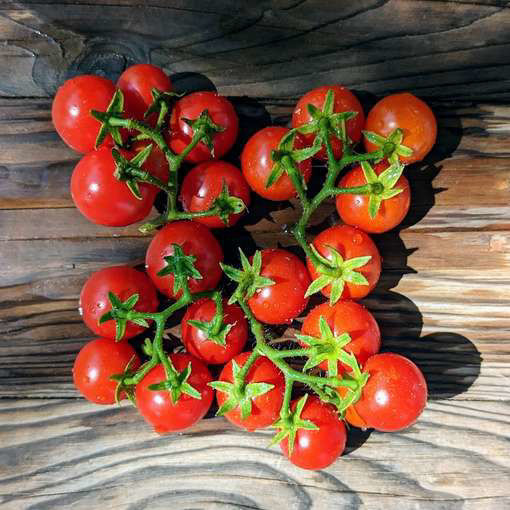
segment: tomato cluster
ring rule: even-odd
[[[401,224],[410,207],[409,183],[402,173],[405,164],[422,160],[436,142],[436,121],[428,105],[411,94],[395,94],[382,99],[366,116],[359,101],[349,89],[337,85],[317,87],[300,98],[292,116],[292,128],[269,126],[255,133],[243,148],[239,168],[221,159],[236,142],[239,120],[229,99],[212,92],[195,92],[182,97],[172,92],[172,83],[161,68],[145,64],[129,67],[115,83],[96,76],[80,76],[67,81],[57,92],[51,113],[57,132],[70,147],[84,154],[71,176],[71,194],[78,209],[93,223],[111,226],[125,226],[145,219],[151,212],[158,191],[168,194],[166,212],[140,228],[145,232],[158,229],[148,246],[144,272],[125,266],[108,267],[91,275],[80,294],[80,308],[84,322],[99,337],[85,345],[76,358],[73,370],[75,386],[90,401],[106,405],[128,397],[158,433],[180,431],[193,425],[208,412],[215,394],[219,410],[231,423],[250,431],[271,426],[281,430],[274,437],[292,463],[306,469],[323,469],[342,454],[346,440],[346,422],[352,426],[395,432],[414,424],[426,405],[427,387],[421,371],[409,360],[394,353],[379,353],[382,337],[373,315],[358,301],[375,289],[381,273],[381,257],[369,234],[384,232]],[[230,227],[239,220],[251,201],[251,192],[273,201],[301,198],[304,213],[292,232],[307,257],[303,260],[286,249],[264,249],[247,258],[241,250],[241,270],[224,264],[222,247],[211,230]],[[281,351],[267,342],[263,325],[289,324],[306,310],[310,294],[321,292],[328,300],[308,311],[294,342],[299,348]],[[341,222],[322,231],[308,244],[304,230],[312,212],[326,199],[334,197]],[[162,342],[166,321],[174,311],[187,307],[181,322],[182,352],[165,353]],[[306,185],[311,176],[313,157],[328,162],[328,174],[323,189],[313,198],[308,198]],[[224,272],[237,286],[228,300],[217,288]],[[315,394],[292,399],[293,382],[304,382]],[[284,358],[297,356],[307,358],[302,371],[295,370]],[[177,173],[184,161],[194,166],[185,175],[179,193]],[[153,339],[131,345],[127,340],[148,332],[153,327]],[[363,135],[368,154],[354,152]],[[215,365],[224,365],[216,381],[212,375]]]

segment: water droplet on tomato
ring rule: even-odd
[[[83,308],[80,306],[78,309],[79,315],[82,316],[83,316]]]

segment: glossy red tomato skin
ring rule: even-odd
[[[213,133],[214,159],[208,147],[201,142],[195,147],[185,159],[191,163],[198,163],[215,159],[220,159],[228,152],[235,142],[238,132],[238,117],[232,104],[224,97],[212,92],[205,91],[190,94],[177,101],[172,111],[170,122],[170,129],[166,137],[171,149],[179,155],[191,141],[193,134],[193,128],[186,123],[184,119],[194,120],[198,118],[203,111],[207,110],[213,122],[225,128],[222,132]]]
[[[149,278],[143,273],[127,266],[113,266],[94,272],[85,283],[80,294],[79,305],[83,320],[89,329],[99,336],[110,339],[115,339],[116,328],[115,321],[111,320],[99,325],[99,318],[112,309],[108,297],[108,292],[114,293],[123,302],[134,294],[138,294],[139,298],[134,308],[138,312],[149,313],[157,311],[159,305],[155,286]],[[146,329],[129,321],[126,326],[126,332],[121,340],[132,338]]]
[[[383,200],[375,218],[370,218],[368,206],[370,196],[366,194],[342,194],[336,196],[336,208],[340,217],[344,223],[357,227],[369,233],[382,233],[391,230],[400,224],[408,213],[411,200],[411,193],[409,183],[405,176],[401,176],[394,187],[402,189],[401,193],[389,199]],[[361,186],[367,183],[362,168],[358,166],[349,171],[340,181],[339,186],[345,188]],[[377,176],[390,166],[386,162],[381,162],[373,167]]]
[[[246,383],[266,382],[275,386],[266,393],[257,397],[252,400],[252,412],[250,416],[243,420],[239,408],[233,410],[228,412],[224,415],[227,420],[237,426],[252,431],[272,425],[279,417],[279,413],[283,402],[285,383],[283,374],[267,357],[259,357],[250,368],[245,379]],[[223,369],[219,377],[219,381],[233,382],[232,371],[232,360]],[[243,352],[232,359],[242,368],[252,352]],[[225,393],[216,390],[216,397],[219,408],[228,397]]]
[[[358,362],[362,365],[373,355],[379,352],[381,344],[381,339],[379,327],[371,313],[362,305],[350,300],[340,300],[331,307],[328,302],[320,304],[311,310],[305,318],[302,325],[301,333],[313,337],[320,337],[320,318],[324,317],[336,337],[347,332],[351,337],[351,341],[344,347],[345,351],[354,354]],[[349,372],[350,368],[342,363],[338,362],[338,373]],[[320,364],[320,369],[328,370],[328,364],[326,360]],[[299,344],[306,346],[303,342]]]
[[[290,129],[278,126],[271,126],[262,129],[256,133],[249,139],[244,148],[241,157],[241,165],[243,174],[247,182],[251,189],[264,198],[274,201],[288,200],[296,195],[296,191],[289,176],[284,174],[274,183],[268,188],[266,188],[266,183],[271,173],[274,163],[271,157],[272,150],[276,150],[282,138]],[[308,182],[312,172],[311,159],[298,163],[298,168],[304,178],[305,182]],[[295,148],[299,149],[304,147],[304,143],[301,136],[297,136],[295,140]]]
[[[192,293],[215,289],[222,275],[222,271],[219,263],[223,261],[223,252],[218,242],[207,227],[199,223],[190,221],[177,221],[166,225],[153,237],[146,254],[146,263],[147,273],[160,292],[172,298],[178,298],[181,294],[180,290],[177,295],[173,293],[174,275],[159,276],[156,274],[167,265],[163,257],[173,255],[173,244],[179,244],[186,255],[192,255],[196,257],[195,266],[202,276],[202,279],[189,279],[189,286]]]
[[[402,430],[414,424],[426,406],[427,396],[427,387],[425,379],[422,373],[414,363],[405,357],[392,353],[382,353],[375,355],[368,359],[363,368],[370,376],[362,391],[361,398],[354,405],[355,410],[367,426],[380,431],[391,432]]]
[[[219,345],[208,339],[207,334],[199,329],[188,324],[188,320],[196,320],[204,322],[210,322],[214,317],[216,310],[216,306],[213,300],[206,298],[193,303],[186,311],[181,323],[182,341],[188,352],[207,364],[225,364],[242,351],[248,338],[248,325],[242,309],[237,305],[228,305],[227,300],[223,300],[223,323],[233,325],[226,337],[226,346]]]
[[[301,414],[301,418],[312,422],[320,428],[316,430],[299,429],[296,436],[292,454],[289,458],[288,445],[288,437],[280,443],[281,450],[291,463],[303,469],[318,470],[328,467],[342,454],[345,448],[347,436],[345,425],[339,418],[334,406],[324,403],[317,396],[308,396],[307,400]],[[291,409],[295,410],[298,400],[294,400],[291,405]]]
[[[181,431],[189,428],[202,419],[210,408],[214,395],[213,389],[208,385],[213,379],[205,364],[191,355],[183,353],[173,353],[169,357],[173,365],[178,372],[182,372],[191,362],[192,372],[186,381],[201,394],[201,399],[197,399],[186,394],[182,394],[175,405],[173,402],[169,391],[154,391],[149,389],[150,385],[166,380],[165,372],[162,364],[159,364],[150,371],[136,387],[136,402],[139,411],[147,423],[151,425],[158,434],[166,434]]]
[[[58,89],[52,104],[52,118],[56,131],[68,146],[81,153],[87,153],[93,151],[95,147],[95,143],[101,124],[90,114],[90,110],[106,111],[115,92],[115,86],[112,81],[105,78],[93,75],[82,75],[68,80]],[[114,143],[109,136],[105,144]]]
[[[311,282],[307,269],[298,257],[292,253],[282,249],[266,249],[261,251],[262,257],[262,267],[260,275],[274,280],[275,284],[259,289],[248,301],[249,307],[258,320],[267,324],[288,324],[302,312],[306,307],[308,300],[305,296],[306,291]]]
[[[110,376],[123,373],[132,358],[131,369],[136,370],[141,363],[133,348],[126,342],[116,342],[111,339],[97,338],[84,345],[77,355],[73,367],[73,380],[76,387],[86,399],[97,404],[115,404],[115,393],[117,382],[110,380]],[[125,399],[125,393],[121,393],[118,398]]]
[[[368,114],[366,124],[364,129],[387,137],[394,129],[399,128],[403,130],[403,139],[401,143],[414,151],[411,157],[400,157],[401,161],[408,164],[422,160],[430,151],[435,143],[437,135],[437,122],[433,112],[427,104],[412,94],[406,92],[386,96],[377,103]],[[380,148],[365,139],[364,143],[367,151],[374,151]]]
[[[348,89],[339,85],[329,85],[316,88],[310,91],[300,98],[292,115],[292,127],[297,128],[312,121],[312,118],[307,109],[307,104],[312,104],[321,110],[329,90],[333,90],[334,94],[334,113],[337,113],[350,111],[358,113],[356,117],[346,122],[347,134],[353,142],[358,142],[361,138],[361,134],[365,120],[363,109],[360,103],[354,94]],[[334,155],[337,160],[341,157],[343,150],[343,143],[339,138],[332,136],[330,138]],[[306,146],[312,146],[315,139],[315,134],[309,134],[304,136]],[[324,146],[314,157],[327,160],[327,154]]]
[[[374,243],[366,233],[359,229],[346,225],[340,225],[331,227],[323,231],[314,239],[313,243],[318,252],[328,259],[331,259],[330,247],[336,249],[345,260],[365,256],[370,256],[372,257],[366,265],[356,270],[365,276],[369,283],[368,285],[358,285],[346,282],[341,298],[346,299],[360,299],[368,295],[375,287],[379,279],[381,271],[381,259],[377,248]],[[315,269],[311,261],[307,257],[307,265],[312,281],[321,275]],[[331,290],[331,285],[324,287],[321,291],[324,296],[329,297]]]
[[[248,208],[250,201],[250,189],[240,171],[234,165],[221,161],[202,162],[187,173],[182,184],[180,197],[184,210],[193,212],[206,211],[212,207],[215,199],[219,196],[225,183],[229,190],[230,195],[240,198]],[[210,228],[223,228],[227,226],[217,215],[209,217],[197,218],[193,220],[203,224]],[[233,226],[240,218],[242,214],[233,214],[229,216],[228,226]]]
[[[125,107],[126,111],[130,113],[130,116],[140,121],[144,120],[144,114],[151,105],[153,101],[151,92],[154,87],[162,92],[172,92],[172,86],[171,81],[162,69],[156,66],[149,64],[137,64],[127,68],[120,76],[116,85],[124,94]],[[157,119],[157,114],[151,114],[147,120],[154,127]]]

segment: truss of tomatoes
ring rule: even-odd
[[[422,160],[435,143],[437,129],[434,114],[424,102],[407,92],[383,97],[366,116],[358,100],[347,88],[336,85],[317,87],[299,99],[292,116],[291,127],[269,126],[255,133],[243,148],[240,168],[221,160],[234,144],[238,133],[238,116],[228,99],[212,92],[195,92],[181,97],[173,92],[171,81],[161,69],[146,64],[129,67],[116,82],[89,74],[68,80],[59,89],[53,102],[52,116],[55,128],[67,145],[84,154],[72,173],[71,193],[78,210],[94,224],[123,227],[146,219],[160,190],[168,194],[168,210],[141,227],[144,232],[156,231],[146,253],[146,273],[123,265],[95,271],[85,283],[80,296],[80,311],[87,326],[98,336],[80,350],[73,367],[74,384],[83,396],[94,403],[110,404],[128,397],[155,431],[162,434],[184,430],[204,417],[216,396],[219,413],[232,423],[249,431],[274,426],[274,440],[293,464],[306,469],[324,469],[343,453],[346,441],[346,425],[395,432],[414,424],[426,405],[427,389],[423,375],[413,362],[395,353],[379,353],[382,339],[374,316],[358,301],[374,290],[381,272],[381,258],[369,234],[389,231],[400,224],[410,208],[409,182],[403,175],[404,165]],[[306,256],[303,260],[284,249],[264,249],[247,258],[241,250],[241,268],[224,265],[222,248],[211,229],[227,228],[237,222],[251,202],[251,190],[268,200],[283,201],[298,196],[303,202],[303,216],[293,231]],[[277,350],[266,337],[262,325],[289,324],[306,310],[310,294],[321,292],[327,300],[306,312],[293,349]],[[322,231],[309,243],[304,234],[309,215],[325,199],[334,199],[341,222]],[[181,324],[181,352],[166,353],[163,349],[163,334],[167,318],[180,308],[186,308]],[[312,172],[311,158],[326,160],[329,169],[322,191],[309,198],[306,186]],[[236,287],[230,296],[216,289],[224,272]],[[139,350],[134,349],[127,339],[149,335],[148,327],[154,328]],[[192,165],[178,188],[177,173],[184,161]],[[287,359],[303,359],[302,369],[292,368]],[[224,366],[214,382],[210,365]],[[162,308],[161,295],[170,301]]]

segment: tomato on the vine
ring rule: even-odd
[[[309,299],[304,296],[311,281],[306,267],[297,256],[290,252],[280,249],[266,249],[261,251],[262,264],[260,275],[273,280],[274,284],[257,290],[247,303],[253,313],[258,320],[267,324],[282,324],[289,323],[301,313],[306,307]]]
[[[164,183],[168,183],[169,173],[169,167],[168,162],[163,152],[156,144],[146,140],[143,140],[134,142],[129,149],[135,154],[137,154],[143,150],[149,145],[153,145],[150,154],[143,165],[143,168],[149,171],[151,175],[159,179]],[[155,192],[158,192],[157,188]]]
[[[310,91],[300,98],[296,106],[292,116],[292,127],[297,128],[312,121],[312,117],[308,110],[307,105],[311,104],[319,109],[323,107],[328,91],[333,91],[334,95],[333,113],[352,112],[358,112],[355,117],[346,121],[346,126],[347,136],[354,142],[358,142],[360,139],[365,120],[363,109],[360,103],[354,94],[348,89],[339,85],[331,85],[329,86],[321,86]],[[330,139],[334,155],[337,160],[341,157],[343,150],[343,143],[338,137],[331,135]],[[303,135],[306,146],[312,146],[315,139],[316,134],[307,134]],[[327,159],[327,154],[324,145],[315,157],[322,159]]]
[[[90,114],[90,110],[106,111],[115,92],[115,84],[110,80],[96,75],[81,75],[66,81],[57,91],[52,104],[52,120],[57,132],[67,145],[78,152],[87,153],[94,150],[96,140],[100,127],[100,122]],[[108,145],[114,143],[109,135],[104,143]]]
[[[229,305],[226,300],[223,300],[223,324],[231,326],[225,338],[225,345],[210,339],[206,332],[188,323],[189,319],[208,323],[212,321],[215,315],[216,309],[215,303],[212,299],[204,298],[192,304],[187,310],[181,322],[181,331],[182,341],[188,352],[208,364],[224,364],[241,352],[248,338],[248,325],[242,309],[236,304]]]
[[[241,416],[241,411],[239,407],[225,413],[225,418],[234,425],[244,428],[250,431],[270,426],[278,419],[280,410],[283,402],[285,383],[283,373],[275,366],[271,360],[261,355],[253,364],[250,368],[245,378],[245,383],[265,383],[272,384],[274,387],[267,392],[252,399],[252,407],[250,416],[243,420]],[[243,367],[252,352],[243,352],[232,359],[223,369],[218,380],[233,383],[232,361],[235,361],[239,367]],[[216,397],[219,408],[223,405],[228,397],[225,393],[217,390]]]
[[[113,375],[122,374],[129,365],[129,370],[135,370],[141,365],[140,360],[135,351],[127,342],[116,342],[112,339],[96,338],[83,346],[75,359],[73,367],[73,380],[76,387],[87,400],[99,404],[115,404],[116,381],[109,379]],[[120,392],[119,399],[126,398],[125,392]]]
[[[288,128],[277,126],[270,126],[259,131],[250,138],[244,147],[241,157],[241,165],[243,174],[250,187],[259,195],[269,200],[277,201],[286,200],[296,196],[296,190],[289,176],[285,172],[271,186],[265,187],[273,168],[272,151],[277,149],[282,138],[289,132]],[[311,160],[307,159],[298,164],[298,168],[306,183],[311,175]],[[305,146],[301,135],[297,135],[294,142],[294,148],[299,149]]]
[[[403,132],[403,138],[401,144],[413,151],[411,157],[399,156],[402,162],[408,164],[422,160],[430,151],[435,143],[437,135],[437,122],[433,112],[427,104],[412,94],[406,92],[386,96],[377,103],[368,114],[364,129],[387,138],[395,129],[400,128]],[[368,152],[378,150],[379,146],[365,139],[365,147]]]
[[[191,355],[183,353],[176,353],[168,355],[175,369],[181,374],[191,363],[191,373],[186,382],[201,394],[200,400],[182,392],[175,404],[172,400],[171,392],[167,390],[152,390],[148,387],[166,380],[166,375],[163,365],[159,364],[149,371],[136,387],[136,403],[139,411],[147,423],[151,425],[157,433],[162,434],[185,430],[195,424],[204,417],[211,405],[215,391],[207,384],[212,381],[212,377],[205,364]]]
[[[250,190],[240,171],[232,164],[221,161],[213,161],[199,164],[187,173],[182,184],[180,197],[184,210],[194,212],[206,211],[212,207],[225,186],[227,186],[229,195],[240,198],[247,207],[250,202]],[[226,225],[219,216],[199,217],[193,219],[211,228],[221,228],[234,225],[240,218],[242,214],[230,214],[228,218],[228,225]]]
[[[280,446],[283,453],[293,464],[303,469],[314,470],[324,469],[333,463],[344,451],[347,437],[345,425],[340,419],[333,405],[322,402],[317,396],[308,396],[307,400],[300,415],[301,419],[309,421],[316,425],[319,429],[311,430],[301,428],[297,431],[291,455],[289,458],[288,437],[281,441]],[[294,400],[291,405],[292,410],[296,409],[298,400]]]
[[[170,120],[170,128],[166,135],[167,142],[175,153],[180,154],[191,141],[194,132],[192,127],[185,120],[196,120],[203,111],[207,110],[212,122],[222,127],[223,131],[212,133],[214,152],[214,158],[209,148],[201,141],[185,158],[189,163],[197,163],[214,159],[219,159],[228,152],[235,142],[238,132],[238,117],[232,104],[228,99],[213,92],[203,91],[190,94],[180,99],[175,103]]]
[[[222,275],[220,263],[223,259],[223,252],[220,245],[208,228],[199,223],[191,221],[176,221],[168,224],[156,233],[149,245],[146,255],[146,261],[147,273],[159,290],[164,294],[173,298],[179,297],[182,291],[174,292],[174,278],[172,274],[160,276],[157,273],[167,266],[165,258],[174,253],[174,244],[180,245],[185,255],[195,256],[194,266],[203,278],[188,278],[190,291],[194,293],[214,289],[217,285]]]

